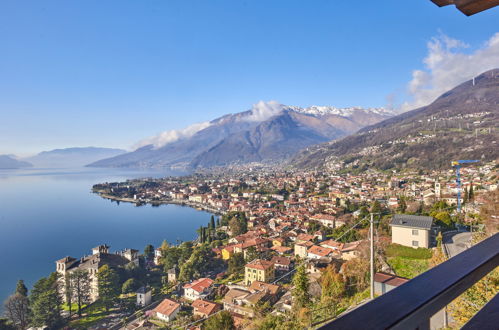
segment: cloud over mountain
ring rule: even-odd
[[[153,145],[155,149],[160,148],[169,143],[171,143],[184,138],[188,138],[192,136],[198,132],[210,126],[212,124],[209,122],[202,122],[190,125],[182,129],[165,131],[155,136],[144,139],[135,144],[132,148],[134,150],[147,145]]]
[[[408,91],[413,100],[405,102],[401,106],[401,110],[406,111],[427,105],[435,100],[438,96],[457,85],[476,76],[485,71],[499,67],[499,32],[493,35],[482,47],[470,52],[465,52],[470,46],[459,40],[451,38],[443,34],[433,38],[428,43],[428,52],[423,61],[425,66],[425,70],[414,70],[412,74],[412,79],[408,85]]]
[[[264,121],[282,112],[284,108],[284,106],[276,101],[270,101],[266,102],[264,101],[260,101],[252,106],[251,113],[243,119],[247,121],[252,121],[259,122]]]

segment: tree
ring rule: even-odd
[[[122,288],[122,293],[124,294],[131,293],[136,291],[138,286],[136,281],[134,278],[130,278],[123,283]]]
[[[181,265],[179,276],[179,280],[184,281],[188,281],[196,277],[201,277],[205,273],[212,267],[215,262],[214,258],[215,254],[208,245],[201,245],[195,249],[190,257],[186,262]]]
[[[344,263],[342,267],[343,274],[347,280],[347,284],[350,289],[356,289],[357,293],[361,291],[367,287],[369,271],[369,263],[367,259],[361,258],[354,258]]]
[[[27,287],[25,285],[23,280],[18,280],[15,293],[17,293],[23,296],[27,297],[28,291]]]
[[[453,221],[448,211],[435,211],[430,214],[430,215],[434,217],[440,224],[446,227],[450,227],[453,223]]]
[[[98,282],[98,287],[99,297],[107,312],[112,307],[115,301],[119,294],[119,289],[118,285],[119,281],[119,277],[115,270],[114,270],[107,265],[100,267],[97,274]]]
[[[474,188],[472,183],[470,186],[470,187],[468,195],[468,199],[469,201],[473,201],[474,199]]]
[[[310,302],[309,285],[309,280],[307,275],[306,270],[304,265],[300,265],[297,269],[295,274],[292,280],[293,286],[292,295],[295,301],[295,306],[298,310],[302,308],[307,306]]]
[[[326,303],[337,302],[344,295],[345,291],[345,284],[342,276],[338,273],[337,273],[332,265],[329,265],[324,272],[321,277],[321,285],[322,289],[321,296],[321,301]]]
[[[242,253],[235,253],[228,261],[228,271],[230,274],[234,274],[241,273],[244,269],[245,264],[244,254]]]
[[[215,220],[213,214],[210,219],[210,227],[211,229],[215,229]]]
[[[379,201],[377,200],[375,200],[371,207],[371,213],[381,213],[382,211],[381,205]]]
[[[64,277],[64,290],[65,302],[69,309],[69,316],[71,319],[72,314],[73,302],[73,290],[72,283],[70,275]]]
[[[18,329],[25,329],[28,327],[29,317],[29,302],[27,297],[16,292],[16,293],[8,297],[4,303],[5,315]]]
[[[217,217],[216,223],[216,227],[219,228],[221,226],[220,221],[219,217],[218,219]]]
[[[232,317],[229,311],[224,310],[212,316],[207,320],[203,323],[203,327],[206,330],[230,330],[235,329],[234,322]]]
[[[398,204],[397,211],[401,213],[405,213],[407,209],[407,204],[404,196],[401,196]]]
[[[9,319],[5,318],[0,318],[0,329],[5,330],[16,330],[16,328]]]
[[[144,249],[144,255],[147,259],[151,259],[153,257],[154,253],[154,246],[150,244],[148,244]]]
[[[243,234],[247,232],[247,225],[246,218],[244,217],[235,216],[229,220],[229,227],[233,236],[237,236]]]
[[[31,325],[37,327],[46,326],[50,328],[56,328],[61,325],[62,321],[61,314],[61,308],[62,300],[59,291],[59,283],[58,279],[59,275],[53,271],[48,277],[38,280],[34,285],[29,298],[29,303],[31,310]]]
[[[70,280],[71,284],[72,294],[77,304],[77,313],[81,318],[81,310],[83,305],[90,303],[91,289],[91,282],[89,274],[86,270],[77,269],[69,274],[68,276]]]
[[[255,246],[250,246],[246,251],[246,259],[249,263],[250,262],[255,259],[258,259],[260,256]]]

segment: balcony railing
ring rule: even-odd
[[[454,257],[422,274],[404,284],[321,327],[323,329],[430,329],[430,318],[499,265],[499,233],[466,250]],[[487,324],[496,328],[499,323],[499,296],[497,296],[491,301],[466,324],[465,328],[472,329],[488,329]]]

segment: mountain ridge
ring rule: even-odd
[[[414,167],[442,168],[449,165],[451,160],[460,159],[476,159],[491,160],[499,157],[499,149],[496,143],[499,139],[497,128],[499,121],[499,69],[493,69],[467,81],[444,93],[428,106],[422,107],[365,127],[355,134],[336,141],[308,148],[297,154],[289,163],[295,166],[309,168],[336,167],[340,164],[356,168],[366,168],[373,167],[384,169]]]
[[[368,124],[375,123],[392,115],[390,111],[380,108],[372,108],[364,109],[359,107],[343,108],[314,106],[306,108],[269,103],[259,105],[250,110],[226,115],[210,121],[208,125],[187,138],[184,131],[174,134],[164,134],[167,144],[155,143],[151,140],[145,145],[132,152],[96,162],[88,165],[94,167],[178,167],[191,168],[221,166],[232,164],[241,164],[255,161],[260,162],[270,162],[281,161],[295,153],[301,148],[318,143],[341,137],[354,132]],[[171,139],[177,137],[176,141]],[[161,136],[156,140],[161,140]]]

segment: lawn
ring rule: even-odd
[[[399,277],[413,278],[429,269],[429,260],[432,256],[432,252],[430,249],[422,248],[418,248],[416,249],[396,244],[391,244],[385,249],[385,253],[388,263]]]
[[[408,258],[397,256],[399,257],[388,257],[387,260],[388,264],[389,264],[398,276],[409,278],[413,278],[429,269],[429,259],[422,259]]]
[[[83,311],[84,315],[80,318],[74,321],[70,322],[71,328],[78,329],[87,329],[93,325],[99,322],[107,316],[111,312],[106,312],[105,308],[98,302],[96,302]]]
[[[385,250],[385,255],[388,257],[399,257],[415,259],[428,259],[432,257],[432,252],[430,249],[422,248],[415,248],[404,246],[397,244],[390,244]]]

